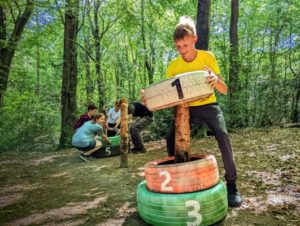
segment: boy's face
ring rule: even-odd
[[[89,114],[92,116],[96,115],[97,113],[97,109],[93,109],[95,110],[89,110]]]
[[[194,46],[197,40],[197,36],[193,35],[194,36],[184,36],[184,38],[175,41],[175,45],[178,52],[183,58],[185,60],[187,60],[190,56],[194,54],[195,50]]]

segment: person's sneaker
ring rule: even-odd
[[[237,207],[241,206],[242,202],[242,198],[240,193],[237,188],[236,183],[227,183],[227,193],[228,203],[229,207]]]
[[[79,154],[81,155],[79,156],[83,161],[88,162],[89,162],[88,158],[89,157],[83,154]]]
[[[145,148],[141,150],[140,149],[140,153],[146,153],[147,151]]]
[[[142,153],[146,153],[147,152],[146,149],[139,149],[135,147],[131,149],[130,148],[131,153],[135,154]]]

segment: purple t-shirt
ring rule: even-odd
[[[74,127],[75,130],[79,128],[86,122],[91,120],[90,115],[89,117],[88,113],[86,113],[80,116],[80,117],[75,124]]]

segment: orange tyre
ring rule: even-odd
[[[174,157],[169,157],[160,160],[156,160],[149,162],[145,165],[145,175],[147,187],[150,191],[162,193],[184,193],[204,190],[209,188],[215,185],[219,182],[219,174],[217,162],[213,155],[191,155],[189,162],[174,164]]]

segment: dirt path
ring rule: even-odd
[[[70,149],[58,152],[45,153],[35,152],[18,153],[16,152],[0,153],[0,225],[85,225],[112,226],[110,225],[141,226],[146,225],[138,215],[135,196],[137,184],[144,179],[143,167],[146,162],[156,159],[164,158],[166,153],[164,140],[147,143],[148,153],[139,155],[129,154],[129,168],[119,169],[119,156],[109,158],[95,159],[86,164],[78,158],[78,152]],[[244,199],[243,205],[236,209],[231,209],[222,225],[271,225],[300,225],[300,165],[300,130],[296,128],[290,129],[271,128],[273,129],[242,130],[231,134],[239,176],[239,187]],[[192,139],[192,153],[211,154],[215,155],[219,163],[220,175],[224,175],[224,170],[216,142],[212,136],[202,139]]]

